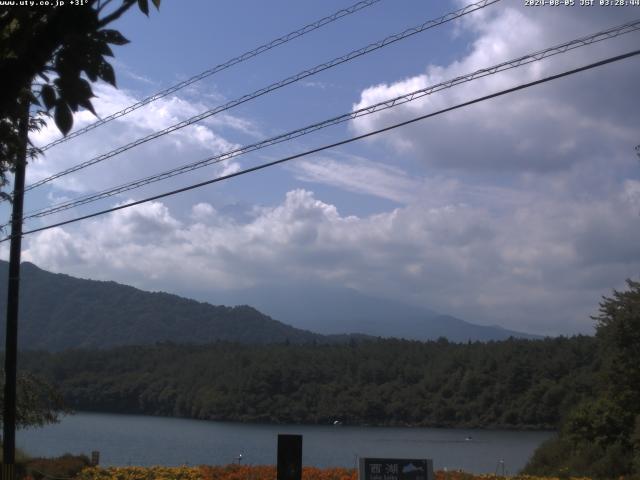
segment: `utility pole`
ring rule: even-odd
[[[23,98],[22,113],[19,125],[19,139],[20,143],[17,153],[15,165],[13,202],[12,209],[10,251],[6,324],[5,371],[3,425],[3,456],[1,480],[15,480],[15,445],[16,411],[17,352],[20,269],[24,191],[29,120],[29,109],[30,103],[26,96]]]

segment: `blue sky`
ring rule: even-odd
[[[301,281],[357,289],[361,292],[423,306],[473,321],[541,334],[590,332],[600,296],[624,285],[625,278],[638,278],[640,262],[640,163],[632,148],[639,143],[638,60],[633,59],[438,117],[393,132],[230,181],[107,216],[25,237],[23,258],[54,271],[202,297],[203,289],[219,300],[226,291],[277,284],[284,289]],[[525,7],[522,1],[504,0],[486,8],[295,84],[28,193],[25,211],[96,191],[252,142],[640,17],[640,7]],[[345,2],[167,1],[147,18],[133,11],[116,26],[132,43],[115,49],[119,91],[98,83],[95,105],[102,116],[108,114],[168,86],[349,5]],[[303,70],[463,6],[470,2],[384,1],[194,85],[83,136],[53,148],[28,168],[29,183]],[[336,127],[72,211],[29,222],[28,229],[181,186],[359,134],[482,95],[636,48],[640,35],[635,33],[438,93],[420,101]],[[52,125],[33,138],[41,145],[59,136]],[[76,114],[77,126],[91,122],[91,113]]]

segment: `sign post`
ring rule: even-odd
[[[278,434],[277,459],[277,480],[301,480],[302,474],[302,435],[298,435]]]
[[[401,459],[379,458],[359,458],[359,480],[434,480],[433,463],[432,459]]]

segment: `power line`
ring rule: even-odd
[[[40,232],[113,212],[188,191],[250,173],[316,153],[347,144],[401,127],[471,105],[518,91],[601,66],[639,55],[640,50],[635,50],[624,54],[612,57],[574,69],[540,79],[497,92],[417,117],[357,136],[280,159],[262,164],[233,173],[167,192],[79,217],[23,232],[24,235]],[[9,236],[2,239],[0,243],[10,240],[13,237]]]
[[[45,151],[59,144],[81,135],[107,123],[130,113],[146,105],[171,94],[201,80],[259,55],[309,33],[333,22],[377,3],[382,0],[365,0],[358,2],[347,8],[341,10],[278,38],[270,41],[252,50],[248,51],[225,62],[202,72],[139,101],[123,109],[82,128],[70,133],[66,136],[49,143],[38,149]]]
[[[513,59],[432,85],[403,95],[310,125],[264,140],[159,173],[98,192],[30,212],[25,215],[24,219],[39,218],[109,197],[201,168],[228,160],[235,157],[280,143],[335,125],[360,117],[397,106],[454,86],[518,67],[597,42],[613,38],[640,29],[640,18],[602,31]]]
[[[482,0],[452,12],[448,13],[436,19],[428,21],[420,25],[407,29],[400,33],[395,34],[322,64],[318,65],[265,87],[197,115],[166,128],[136,140],[125,145],[64,170],[25,187],[25,192],[47,183],[53,180],[106,160],[142,144],[203,120],[209,117],[232,108],[300,80],[354,59],[409,37],[453,20],[497,2],[501,0]]]

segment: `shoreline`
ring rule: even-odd
[[[524,425],[520,426],[506,425],[495,425],[481,426],[473,424],[459,425],[435,424],[403,424],[399,423],[375,424],[343,423],[336,425],[329,423],[297,423],[270,421],[262,421],[226,419],[218,419],[154,414],[138,412],[131,412],[96,410],[75,410],[60,416],[72,416],[76,414],[90,414],[119,415],[145,417],[164,419],[189,420],[234,425],[261,426],[294,426],[307,427],[360,428],[388,429],[395,428],[410,429],[459,430],[519,432],[557,433],[558,429],[551,426],[538,426]]]
[[[18,445],[34,456],[58,456],[68,452],[88,454],[93,451],[100,451],[102,465],[197,465],[202,464],[223,465],[237,461],[238,455],[243,454],[242,464],[262,465],[274,463],[276,459],[277,434],[294,434],[303,435],[304,464],[319,467],[339,466],[354,467],[355,456],[399,458],[421,458],[425,455],[435,460],[435,468],[462,469],[472,472],[493,472],[499,460],[504,459],[509,470],[516,471],[523,468],[536,448],[555,433],[551,432],[435,428],[379,427],[313,425],[283,425],[201,421],[190,419],[124,414],[77,412],[77,414],[61,418],[61,423],[17,432]]]

